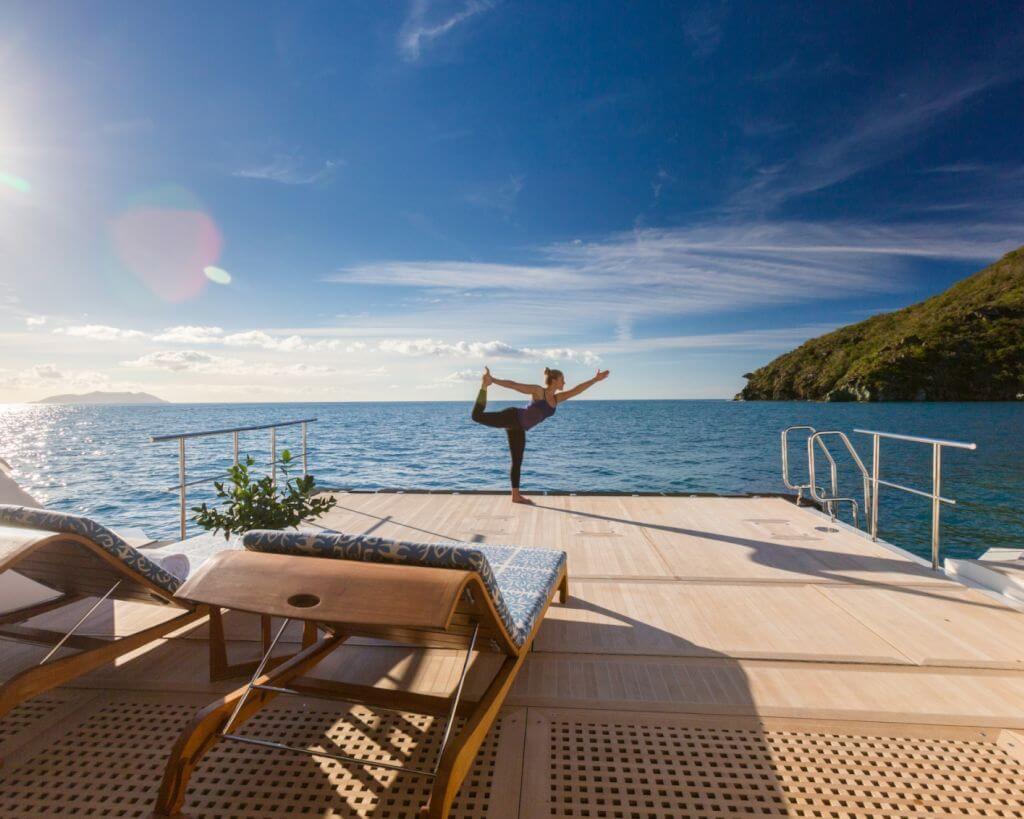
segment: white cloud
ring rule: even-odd
[[[0,388],[38,390],[50,394],[61,392],[77,392],[103,389],[109,386],[109,378],[105,374],[90,370],[78,371],[71,371],[59,368],[54,363],[45,363],[20,371],[0,370]]]
[[[221,340],[224,345],[235,347],[246,347],[285,352],[317,352],[340,350],[341,342],[334,339],[327,339],[315,342],[311,342],[298,335],[291,335],[284,337],[276,337],[258,329],[224,336]]]
[[[285,154],[278,154],[269,162],[239,169],[232,172],[233,177],[270,181],[287,185],[309,185],[327,181],[345,164],[343,160],[330,159],[314,164],[307,163],[297,156]]]
[[[480,381],[482,375],[481,371],[472,369],[463,369],[451,373],[438,381],[442,384],[460,384]]]
[[[165,343],[194,344],[219,343],[224,333],[222,328],[214,326],[183,325],[168,328],[153,337],[153,341]]]
[[[150,353],[133,360],[121,362],[121,366],[132,368],[147,369],[161,369],[176,372],[188,371],[195,372],[230,372],[242,366],[242,362],[237,359],[231,359],[196,350],[176,350]]]
[[[133,360],[121,362],[121,366],[129,368],[222,375],[309,376],[319,376],[332,374],[336,372],[334,368],[328,366],[297,363],[282,366],[260,362],[249,362],[241,359],[221,356],[198,350],[168,350],[150,353]]]
[[[448,34],[459,25],[492,8],[494,3],[487,0],[466,0],[459,9],[440,19],[428,20],[431,4],[424,0],[412,0],[409,14],[402,26],[398,38],[398,50],[403,59],[408,62],[418,61],[424,48]]]
[[[30,328],[44,326],[47,322],[47,316],[27,316],[25,319],[26,326]]]
[[[26,372],[27,377],[40,380],[53,380],[65,378],[65,374],[58,370],[56,366],[52,364],[37,365]]]
[[[460,341],[453,343],[427,338],[421,339],[383,339],[377,347],[380,352],[413,357],[443,357],[454,358],[547,360],[559,362],[577,362],[589,364],[597,363],[600,359],[589,350],[580,351],[569,348],[550,348],[542,349],[526,347],[516,347],[501,341],[477,342]]]
[[[145,338],[146,334],[140,331],[128,329],[123,329],[105,325],[81,325],[55,329],[54,333],[63,333],[70,336],[106,341],[116,341]]]

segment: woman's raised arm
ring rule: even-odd
[[[580,394],[594,384],[607,378],[611,374],[609,370],[602,371],[598,370],[595,376],[587,381],[583,382],[568,390],[558,393],[556,397],[559,403],[566,401]]]

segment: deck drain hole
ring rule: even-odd
[[[287,601],[290,606],[297,608],[311,608],[319,605],[320,599],[317,595],[309,594],[298,594],[289,597]]]

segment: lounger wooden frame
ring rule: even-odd
[[[206,752],[221,738],[227,728],[236,729],[286,689],[292,692],[340,701],[441,716],[451,713],[453,699],[351,684],[305,676],[351,637],[370,637],[429,647],[464,647],[475,632],[478,650],[503,653],[504,659],[479,701],[459,701],[456,714],[466,720],[441,753],[428,803],[421,810],[421,816],[436,819],[448,816],[452,803],[529,652],[541,622],[556,592],[564,604],[568,596],[568,577],[564,567],[528,637],[519,645],[510,637],[478,573],[472,571],[231,551],[214,557],[177,593],[193,603],[303,621],[302,649],[245,685],[201,709],[180,735],[167,762],[156,805],[157,816],[180,816],[190,777]]]
[[[0,638],[52,646],[60,643],[78,652],[22,670],[0,686],[0,718],[22,702],[74,679],[210,614],[210,676],[213,681],[253,672],[255,661],[232,665],[228,661],[220,610],[185,602],[153,582],[86,537],[80,535],[4,527],[5,534],[19,531],[18,543],[11,548],[10,541],[0,562],[0,574],[12,570],[55,591],[58,597],[0,614]],[[127,636],[105,639],[23,625],[33,618],[71,606],[89,598],[133,601],[174,608],[181,613],[167,621]],[[266,617],[263,629],[265,643],[269,642],[270,620]]]

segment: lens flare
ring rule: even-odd
[[[23,178],[4,172],[0,172],[0,184],[13,189],[21,193],[29,193],[31,189],[29,182]]]
[[[227,285],[231,283],[232,278],[229,272],[221,268],[212,265],[204,268],[203,272],[209,280],[217,284],[223,285]]]
[[[120,262],[131,271],[156,295],[168,302],[181,302],[199,295],[212,279],[207,272],[218,260],[222,246],[222,237],[212,217],[202,211],[194,196],[180,188],[166,188],[146,195],[114,220],[110,229],[112,244]]]

